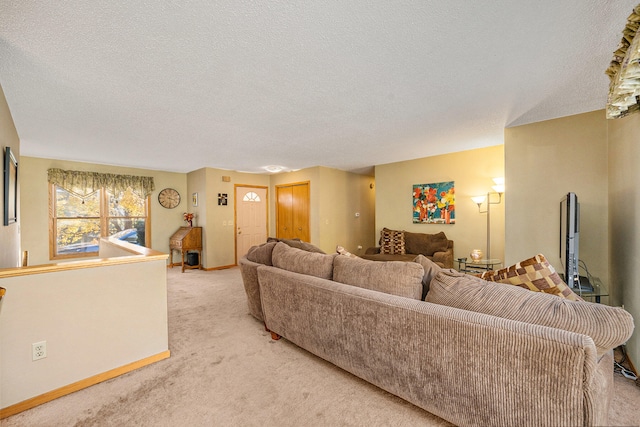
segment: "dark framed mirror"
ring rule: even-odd
[[[17,222],[17,212],[18,178],[18,164],[10,148],[6,146],[4,156],[4,226]]]

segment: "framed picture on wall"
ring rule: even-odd
[[[413,185],[413,224],[455,224],[455,185],[454,181],[420,184]]]
[[[195,192],[193,193],[192,194],[192,206],[197,207],[198,205],[198,194],[199,193]]]
[[[10,148],[6,146],[4,156],[4,224],[5,226],[17,222],[17,208],[18,164]]]

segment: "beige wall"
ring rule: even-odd
[[[154,176],[155,190],[150,197],[151,231],[151,248],[164,253],[169,253],[169,240],[171,236],[180,226],[184,225],[183,214],[191,203],[190,194],[187,194],[187,179],[186,174],[104,165],[59,160],[28,157],[22,157],[19,165],[21,184],[21,209],[19,213],[22,226],[22,249],[29,252],[29,265],[50,263],[49,255],[48,194],[47,169],[52,168],[147,176]],[[173,209],[168,209],[161,207],[157,200],[158,192],[167,187],[175,188],[181,195],[180,205]]]
[[[253,174],[213,168],[205,168],[204,187],[205,197],[203,198],[199,195],[199,203],[206,203],[201,207],[191,209],[199,213],[200,218],[204,217],[204,221],[198,221],[198,225],[203,225],[205,253],[203,260],[204,268],[214,268],[231,266],[236,264],[235,243],[236,245],[235,222],[235,185],[251,185],[269,187],[269,175]],[[218,193],[224,193],[228,195],[227,205],[218,205]],[[231,178],[227,183],[222,180],[223,175]],[[189,174],[190,180],[192,174],[202,172],[196,171]],[[197,179],[201,188],[201,179]],[[199,209],[206,208],[204,212]],[[268,200],[271,194],[267,194]]]
[[[318,215],[319,221],[319,239],[318,246],[327,252],[334,252],[338,244],[354,254],[363,254],[366,248],[375,244],[372,235],[375,224],[375,188],[369,188],[375,181],[373,177],[355,174],[325,167],[321,167],[319,172],[320,188],[320,199]]]
[[[1,148],[0,160],[2,164],[0,171],[3,169],[4,165],[3,161],[4,157],[5,147],[10,147],[13,154],[18,162],[18,173],[22,176],[22,166],[20,156],[20,141],[8,106],[1,85],[0,88],[0,150]],[[3,227],[3,216],[0,221],[0,268],[13,267],[20,265],[20,220],[16,223],[11,224]],[[0,172],[0,216],[4,215],[4,175]],[[18,215],[20,216],[21,208],[19,199],[18,202]],[[19,187],[23,178],[19,177]]]
[[[608,217],[607,123],[603,110],[505,129],[506,179],[507,183],[506,220],[507,236],[505,246],[508,265],[542,252],[559,272],[563,271],[559,257],[559,205],[561,198],[569,192],[576,192],[581,207],[579,258],[585,262],[591,274],[601,279],[605,285],[609,284]]]
[[[615,296],[616,304],[624,304],[625,308],[633,315],[637,326],[640,321],[640,277],[638,270],[640,255],[640,237],[637,232],[640,228],[640,196],[638,192],[640,187],[640,147],[637,142],[640,131],[640,114],[635,114],[626,118],[608,121],[609,185],[609,236],[611,268],[610,285]],[[628,352],[637,369],[640,367],[640,340],[637,330],[628,343]]]
[[[8,290],[0,306],[1,313],[0,334],[2,341],[0,348],[0,408],[4,408],[82,380],[168,351],[166,259],[146,260],[142,258],[133,263],[106,263],[80,268],[48,272],[41,270],[35,274],[15,275],[11,268],[0,272],[0,285]],[[39,360],[32,361],[32,343],[46,341],[47,357]]]
[[[310,185],[310,226],[311,242],[319,247],[327,253],[335,252],[337,244],[356,254],[360,253],[369,246],[373,244],[372,230],[374,226],[375,210],[375,190],[369,187],[374,181],[373,177],[346,172],[324,167],[314,167],[297,171],[272,175],[270,192],[274,194],[273,201],[270,205],[270,228],[275,236],[276,220],[275,187],[279,185],[309,181]],[[362,245],[362,251],[357,248]],[[360,214],[357,218],[356,213]]]
[[[491,147],[376,166],[375,171],[376,199],[375,206],[376,216],[374,241],[378,241],[380,230],[384,227],[394,229],[433,234],[442,231],[454,242],[454,257],[468,257],[472,249],[477,248],[485,251],[487,226],[486,215],[479,213],[478,207],[470,197],[486,194],[494,184],[492,178],[504,176],[504,153],[502,144]],[[412,193],[414,184],[427,184],[454,180],[456,196],[455,204],[456,224],[451,225],[431,224],[413,224],[412,211]],[[504,201],[509,198],[512,183],[507,180],[506,185],[507,190],[502,203],[491,206],[491,258],[504,259]]]

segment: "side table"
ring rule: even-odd
[[[499,259],[483,259],[476,261],[468,262],[466,257],[462,258],[458,258],[456,261],[458,264],[458,271],[468,273],[481,273],[481,272],[494,270],[498,267],[502,266],[502,261]]]

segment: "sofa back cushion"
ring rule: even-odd
[[[418,263],[395,261],[381,262],[343,256],[338,256],[334,262],[333,280],[337,282],[386,293],[420,300],[422,296],[422,281],[424,274],[424,268]]]
[[[251,247],[246,254],[246,258],[250,261],[261,264],[272,266],[272,252],[277,242],[269,242],[263,244]]]
[[[423,278],[422,280],[423,290],[421,299],[424,300],[429,290],[430,284],[433,279],[443,268],[425,256],[421,254],[417,256],[413,261],[423,266],[424,272]]]
[[[310,252],[314,252],[318,253],[325,254],[325,252],[316,246],[310,243],[301,240],[296,238],[294,239],[284,239],[269,237],[266,242],[281,242],[287,244],[288,246],[304,250]]]
[[[432,256],[436,252],[444,252],[448,249],[449,242],[444,232],[440,232],[435,234],[415,233],[405,231],[404,234],[406,253],[419,255]]]
[[[334,258],[339,254],[324,254],[316,252],[310,252],[305,250],[292,247],[282,242],[275,243],[272,253],[272,260],[273,266],[290,271],[326,279],[332,279]]]
[[[592,338],[600,355],[613,348],[624,343],[630,336],[633,330],[633,319],[629,313],[620,308],[580,301],[571,301],[539,292],[532,292],[523,288],[506,284],[489,282],[479,278],[448,269],[442,269],[431,282],[430,288],[425,301],[509,319],[570,331],[586,335]]]

